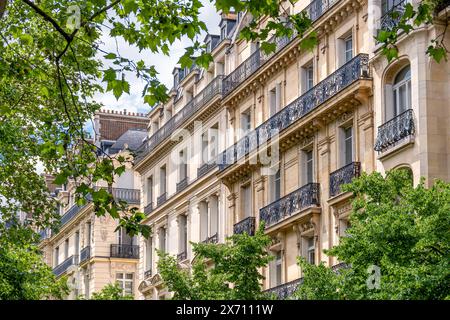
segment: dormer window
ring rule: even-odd
[[[206,51],[209,53],[212,51],[211,42],[211,40],[207,42],[206,45]]]
[[[226,24],[224,24],[221,28],[221,40],[227,39],[226,38],[227,34],[226,29]]]

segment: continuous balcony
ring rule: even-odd
[[[139,246],[137,245],[121,244],[111,244],[111,249],[110,256],[113,258],[120,258],[135,259],[139,259]]]
[[[390,31],[391,30],[398,25],[405,11],[405,7],[408,2],[407,0],[396,0],[398,1],[394,1],[394,5],[385,12],[382,16],[379,21],[380,29],[377,31],[379,32],[382,30]]]
[[[188,182],[189,178],[187,177],[185,177],[185,178],[181,180],[181,181],[176,184],[176,191],[177,193],[182,191],[188,186]]]
[[[367,54],[359,54],[338,69],[329,76],[274,115],[255,129],[250,132],[233,145],[219,155],[219,170],[223,171],[247,155],[251,152],[264,145],[274,136],[280,135],[289,127],[302,119],[312,111],[357,81],[363,79],[370,79],[368,63],[369,58]]]
[[[91,256],[91,250],[90,246],[86,246],[86,247],[82,249],[79,256],[80,264],[84,262],[85,261],[89,260]]]
[[[388,121],[384,124],[378,127],[378,133],[376,141],[374,148],[375,151],[382,152],[396,145],[400,142],[407,138],[412,136],[415,134],[414,115],[412,109],[410,109]]]
[[[310,183],[279,199],[265,207],[260,209],[260,221],[265,221],[265,227],[269,228],[278,224],[284,221],[290,217],[300,212],[304,209],[314,206],[320,206],[320,183]]]
[[[166,202],[167,200],[167,192],[165,192],[157,198],[157,206],[159,206]]]
[[[251,236],[255,235],[255,228],[256,224],[255,217],[247,217],[239,222],[235,224],[234,223],[233,230],[234,234],[243,234],[244,232]]]
[[[77,255],[73,255],[71,256],[58,265],[53,269],[53,273],[58,277],[65,273],[69,267],[73,266],[78,264],[78,257]]]
[[[70,221],[79,213],[81,209],[85,207],[85,205],[83,206],[79,206],[75,204],[71,208],[67,210],[65,214],[61,216],[60,223],[61,223],[61,227],[68,223]]]
[[[218,235],[216,232],[215,234],[209,237],[202,241],[202,243],[209,244],[214,244],[218,243]]]
[[[275,295],[277,299],[282,300],[288,299],[290,297],[294,294],[303,281],[303,277],[298,279],[294,280],[278,286],[265,290],[265,293],[271,294]]]
[[[161,143],[170,137],[175,130],[180,128],[185,123],[204,106],[216,96],[222,93],[222,82],[223,76],[216,76],[209,84],[178,112],[160,128],[145,142],[136,150],[136,164],[143,160],[147,154],[154,149]]]
[[[217,165],[215,161],[213,161],[209,163],[205,163],[198,168],[197,169],[197,179],[201,178],[202,177],[212,170],[217,167]]]
[[[266,55],[263,50],[258,49],[245,60],[232,72],[223,80],[223,93],[224,97],[231,93],[237,87],[251,76],[268,61],[296,38],[298,33],[294,30],[293,34],[289,37],[284,37],[278,38],[272,37],[269,42],[275,43],[276,47],[275,51]],[[317,20],[340,0],[313,0],[303,11],[310,19],[313,23]]]
[[[144,208],[144,213],[145,215],[149,215],[153,210],[153,202],[151,202],[147,204]]]
[[[341,186],[352,182],[353,178],[359,177],[361,168],[360,162],[353,162],[335,171],[330,174],[330,197],[334,197],[341,193],[342,193]]]

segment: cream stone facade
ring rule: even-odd
[[[75,200],[75,190],[77,185],[74,181],[62,186],[54,186],[53,177],[47,176],[47,183],[60,204],[58,209],[61,216],[60,231],[42,230],[40,247],[43,252],[46,263],[52,267],[54,274],[58,277],[67,275],[70,292],[66,299],[76,299],[81,296],[85,298],[92,298],[92,293],[100,291],[107,284],[118,282],[125,293],[137,297],[139,249],[137,237],[129,237],[123,229],[115,231],[119,223],[108,215],[100,217],[95,215],[93,203],[88,200],[85,205],[78,205]],[[95,136],[94,143],[112,158],[119,155],[126,157],[130,156],[128,149],[141,144],[146,132],[139,128],[143,124],[146,128],[147,121],[143,114],[138,115],[125,112],[101,112],[96,115],[94,128]],[[94,187],[107,189],[118,200],[127,201],[129,206],[140,207],[140,177],[133,169],[131,163],[127,163],[125,171],[120,177],[116,177],[111,190],[106,183],[98,182]]]
[[[438,64],[425,54],[431,39],[442,31],[439,19],[449,19],[442,12],[433,26],[420,28],[410,35],[401,35],[399,43],[399,60],[388,63],[374,37],[380,28],[386,28],[395,23],[388,12],[403,10],[405,1],[355,0],[314,1],[309,2],[298,1],[295,5],[283,3],[287,12],[305,11],[313,21],[312,31],[318,32],[319,44],[312,52],[299,50],[299,37],[276,40],[277,51],[266,56],[256,44],[238,40],[239,30],[252,19],[247,13],[222,15],[220,36],[209,35],[205,40],[214,58],[209,71],[194,67],[189,70],[175,68],[172,98],[169,103],[157,107],[150,114],[149,136],[139,150],[134,169],[141,174],[141,208],[147,215],[146,223],[153,227],[154,235],[150,240],[141,239],[139,270],[141,299],[159,299],[171,296],[163,287],[156,268],[157,260],[155,250],[160,249],[178,256],[181,265],[188,268],[193,257],[189,242],[207,241],[218,232],[213,241],[222,241],[231,234],[246,232],[252,235],[261,221],[265,222],[266,233],[272,237],[273,243],[269,249],[275,258],[270,265],[262,270],[265,277],[263,288],[285,298],[301,283],[302,272],[296,262],[298,256],[302,256],[312,263],[324,262],[335,269],[343,266],[338,260],[324,255],[323,250],[338,244],[348,225],[351,194],[341,192],[340,186],[365,172],[379,171],[383,173],[393,168],[407,167],[411,170],[416,184],[423,175],[430,183],[435,177],[448,181],[450,177],[449,64],[445,62]],[[188,159],[187,164],[179,164],[176,157]],[[177,129],[188,129],[179,135]]]

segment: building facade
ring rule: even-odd
[[[99,292],[106,284],[118,282],[122,288],[124,293],[137,297],[137,266],[139,259],[139,246],[137,237],[131,237],[122,229],[116,231],[117,222],[108,215],[100,217],[95,215],[93,203],[88,200],[85,205],[77,205],[75,198],[75,190],[77,186],[73,181],[61,186],[54,186],[52,176],[46,176],[47,184],[60,204],[58,208],[61,218],[60,230],[56,233],[46,230],[41,231],[41,240],[40,247],[43,251],[45,260],[53,269],[54,274],[58,277],[67,275],[70,292],[66,299],[76,299],[80,296],[89,299],[94,292]],[[137,114],[126,112],[103,111],[96,114],[94,121],[94,136],[93,143],[99,147],[101,151],[112,157],[120,155],[129,157],[129,152],[139,146],[146,136],[147,118],[142,114]],[[127,201],[129,206],[140,207],[140,177],[128,162],[125,172],[121,176],[116,177],[111,190],[106,183],[97,182],[95,187],[108,189],[117,200]]]
[[[300,37],[274,39],[276,51],[270,54],[263,53],[257,44],[238,39],[239,31],[252,19],[248,13],[221,14],[220,35],[207,35],[205,42],[214,59],[207,71],[193,66],[189,69],[173,69],[174,81],[170,101],[153,109],[149,116],[148,138],[139,149],[134,168],[141,176],[141,208],[147,216],[145,222],[154,228],[152,239],[141,239],[139,265],[140,299],[162,299],[171,295],[163,286],[157,271],[156,248],[177,256],[181,266],[188,268],[193,257],[189,241],[221,242],[233,233],[254,232],[261,222],[265,221],[265,231],[273,240],[269,250],[275,259],[262,272],[265,277],[263,288],[285,298],[301,283],[302,271],[296,262],[298,256],[303,256],[312,264],[323,262],[330,267],[339,268],[340,262],[322,252],[338,243],[349,224],[351,194],[342,192],[341,186],[364,172],[383,172],[395,168],[406,168],[412,173],[415,184],[423,176],[429,184],[437,177],[447,181],[450,177],[449,64],[445,62],[438,64],[425,54],[431,39],[442,32],[443,19],[448,19],[443,10],[432,25],[399,37],[399,60],[388,63],[374,37],[380,29],[388,28],[397,22],[390,12],[403,12],[406,1],[362,0],[314,0],[309,3],[300,1],[294,5],[283,1],[284,11],[292,13],[303,11],[314,21],[311,31],[317,32],[319,43],[312,51],[299,50]]]

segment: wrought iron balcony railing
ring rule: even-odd
[[[400,141],[409,136],[413,136],[415,132],[414,117],[413,110],[409,109],[378,127],[378,133],[375,145],[374,150],[378,152],[383,151],[395,145]]]
[[[167,198],[167,192],[165,192],[157,198],[157,206],[159,206],[166,202]]]
[[[54,268],[53,271],[53,272],[57,277],[61,275],[67,271],[67,269],[73,265],[77,265],[78,263],[78,256],[76,255],[72,255]]]
[[[296,291],[303,281],[303,277],[298,279],[294,280],[278,286],[265,290],[265,292],[269,294],[273,294],[280,300],[284,300],[292,296]]]
[[[151,151],[164,140],[171,136],[174,131],[179,128],[199,110],[217,95],[222,93],[222,82],[223,76],[220,75],[215,78],[187,104],[160,128],[145,142],[136,150],[136,163],[140,161]]]
[[[253,53],[225,78],[223,82],[223,95],[226,96],[258,70],[258,69],[290,43],[294,39],[297,37],[297,33],[295,29],[290,37],[283,37],[279,38],[273,37],[268,41],[276,44],[276,48],[274,52],[266,54],[259,48]],[[341,0],[314,0],[303,10],[313,23],[317,20],[335,4]],[[286,28],[290,28],[289,24]]]
[[[111,244],[111,249],[110,256],[116,258],[118,258],[139,259],[139,246],[137,245],[121,244]]]
[[[80,263],[85,262],[83,261],[89,260],[91,256],[90,247],[91,246],[87,246],[81,250],[79,258],[80,258]]]
[[[144,213],[145,215],[149,215],[153,210],[153,202],[151,202],[147,204],[144,208]]]
[[[197,179],[201,178],[202,177],[217,166],[216,161],[213,161],[209,163],[205,163],[198,168],[197,169]]]
[[[79,206],[75,204],[71,208],[67,210],[65,214],[61,216],[60,223],[61,223],[61,227],[63,226],[73,219],[84,206]]]
[[[235,224],[234,223],[233,230],[234,234],[242,234],[245,232],[252,237],[255,233],[255,227],[256,223],[255,221],[255,217],[248,217],[244,219]]]
[[[388,9],[381,17],[379,21],[380,29],[377,31],[379,32],[382,30],[390,31],[391,30],[396,26],[398,25],[405,11],[405,7],[408,2],[408,0],[394,0],[392,7],[388,8]]]
[[[186,177],[185,178],[181,180],[181,181],[176,184],[176,192],[180,192],[185,189],[188,185],[188,181],[189,179],[190,178]]]
[[[147,270],[144,272],[144,279],[146,279],[152,276],[152,270],[151,268]]]
[[[218,243],[218,235],[216,232],[215,234],[209,237],[202,241],[202,243],[205,243],[214,244]]]
[[[282,132],[294,123],[300,120],[310,112],[355,82],[361,79],[370,79],[368,63],[369,58],[367,54],[359,54],[338,69],[329,76],[274,115],[255,129],[250,132],[233,145],[219,155],[219,170],[223,170],[235,163],[260,146],[264,144],[272,137]]]
[[[185,251],[183,252],[182,252],[177,255],[177,259],[178,261],[182,261],[186,260],[187,256],[187,252]]]
[[[277,224],[303,209],[313,206],[320,206],[320,183],[309,183],[293,192],[260,209],[260,221],[264,221],[266,228]]]
[[[341,193],[341,187],[343,184],[347,184],[352,182],[353,178],[360,176],[360,162],[353,162],[335,171],[330,174],[330,197],[333,197]]]

